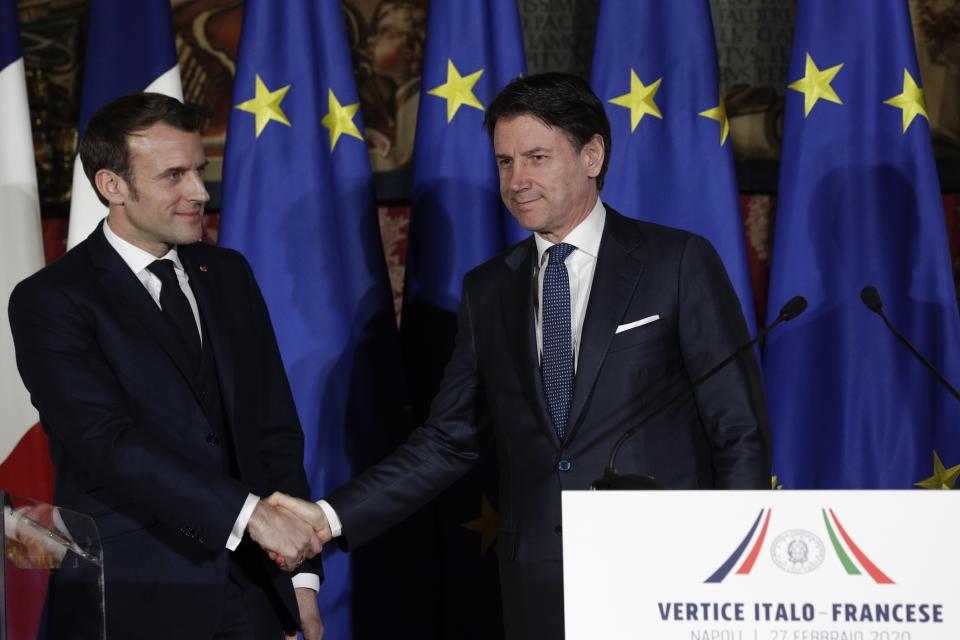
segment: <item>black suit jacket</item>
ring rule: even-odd
[[[560,491],[585,489],[602,473],[615,440],[658,406],[749,339],[740,305],[715,249],[703,238],[675,229],[628,219],[608,208],[581,340],[568,433],[561,443],[551,426],[540,379],[534,317],[536,247],[532,236],[465,276],[455,348],[426,424],[391,456],[327,498],[342,520],[345,546],[359,546],[424,503],[467,470],[478,456],[478,430],[488,422],[495,432],[500,469],[498,548],[506,627],[510,637],[562,637],[561,561],[562,553]],[[751,351],[699,388],[695,396],[654,420],[623,447],[617,460],[620,472],[649,474],[669,488],[770,488],[769,428],[759,369]],[[617,326],[657,315],[660,319],[617,334]],[[528,581],[529,572],[540,572],[542,584]]]
[[[19,284],[11,296],[9,310],[19,369],[48,437],[56,473],[55,503],[93,516],[103,542],[108,637],[169,638],[209,638],[220,614],[228,568],[227,538],[249,491],[265,497],[275,489],[306,497],[309,493],[302,463],[303,437],[264,301],[246,261],[238,252],[199,243],[179,248],[178,253],[190,279],[216,365],[228,438],[210,438],[215,428],[204,409],[202,389],[176,337],[147,291],[98,228],[89,238],[55,262]],[[297,625],[297,610],[289,575],[275,570],[251,541],[245,539],[237,553],[247,581],[270,593],[284,622]],[[238,478],[225,472],[222,448],[232,439]],[[51,605],[51,615],[71,615],[62,597]]]

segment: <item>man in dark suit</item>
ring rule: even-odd
[[[275,568],[255,542],[289,570],[320,550],[311,528],[257,498],[275,490],[306,496],[309,492],[302,464],[303,438],[267,311],[248,264],[239,253],[199,243],[204,205],[209,198],[203,182],[204,159],[198,111],[160,94],[134,94],[108,104],[92,117],[79,149],[85,171],[109,212],[97,230],[62,258],[20,283],[11,296],[9,310],[19,370],[47,433],[56,470],[55,504],[93,516],[102,540],[107,638],[279,638],[302,625],[307,639],[323,634],[315,599],[320,563],[293,578]],[[66,638],[90,631],[92,623],[73,596],[79,586],[54,572],[47,601],[49,637]]]
[[[599,195],[610,152],[610,128],[602,105],[583,79],[553,72],[514,80],[494,99],[485,116],[499,168],[502,199],[515,218],[535,235],[466,274],[455,347],[428,419],[395,453],[316,505],[279,496],[270,498],[311,522],[326,538],[338,536],[342,545],[354,549],[416,509],[466,471],[478,457],[478,429],[489,422],[495,434],[500,470],[498,548],[506,637],[513,639],[563,638],[561,490],[584,490],[599,476],[618,437],[749,339],[739,302],[715,251],[705,239],[683,231],[628,219],[600,202]],[[697,389],[696,394],[657,417],[621,449],[619,471],[650,475],[666,488],[770,488],[770,444],[765,402],[756,359],[751,351]]]

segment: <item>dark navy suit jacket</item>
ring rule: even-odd
[[[204,338],[212,349],[230,438],[212,438],[215,428],[204,406],[196,373],[154,300],[98,228],[86,241],[17,286],[8,305],[18,366],[48,437],[56,471],[55,504],[93,516],[103,542],[108,638],[209,638],[219,620],[228,568],[227,538],[249,491],[263,497],[276,489],[306,498],[309,492],[302,464],[303,437],[266,308],[248,264],[238,252],[199,243],[177,249],[204,320]],[[245,539],[237,553],[243,581],[267,592],[287,627],[298,624],[297,608],[289,576],[274,569],[253,542]],[[70,609],[67,585],[48,605],[53,619],[79,615]],[[223,447],[232,439],[237,469],[233,476],[225,470]]]
[[[562,571],[561,490],[585,490],[603,471],[612,446],[621,434],[749,339],[740,304],[716,252],[705,239],[676,229],[628,219],[608,208],[582,334],[568,433],[561,443],[550,424],[540,378],[534,323],[536,245],[532,237],[466,274],[455,346],[427,423],[391,456],[327,498],[342,519],[345,547],[357,547],[413,511],[466,471],[478,456],[478,431],[487,423],[494,431],[500,468],[498,545],[505,624],[509,638],[562,638]],[[703,385],[691,399],[658,417],[623,447],[618,458],[618,471],[651,475],[668,488],[770,488],[769,427],[760,373],[752,351]],[[618,333],[617,326],[657,315],[659,320]]]

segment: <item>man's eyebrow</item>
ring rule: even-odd
[[[539,146],[522,152],[521,155],[526,156],[536,155],[545,153],[550,151],[550,148]]]
[[[178,165],[179,166],[171,166],[165,168],[157,174],[157,177],[161,177],[174,172],[185,172],[190,171],[194,167]],[[209,160],[206,160],[195,168],[199,171],[202,171],[206,169],[209,164]]]
[[[538,146],[528,150],[522,151],[520,155],[527,157],[534,155],[540,155],[538,154],[548,153],[550,149],[542,146]],[[498,153],[494,156],[499,159],[506,159],[511,157],[510,154]]]

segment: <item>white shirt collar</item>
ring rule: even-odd
[[[103,230],[107,241],[117,252],[134,274],[138,274],[159,258],[125,240],[112,231],[106,218],[103,223]],[[174,264],[176,270],[183,271],[183,267],[178,255],[175,245],[170,251],[159,259],[170,259]]]
[[[570,232],[562,241],[576,247],[578,251],[582,251],[594,258],[598,256],[605,220],[606,211],[599,197],[587,217]],[[538,253],[538,264],[542,263],[546,250],[555,244],[548,241],[535,232],[534,236]]]

